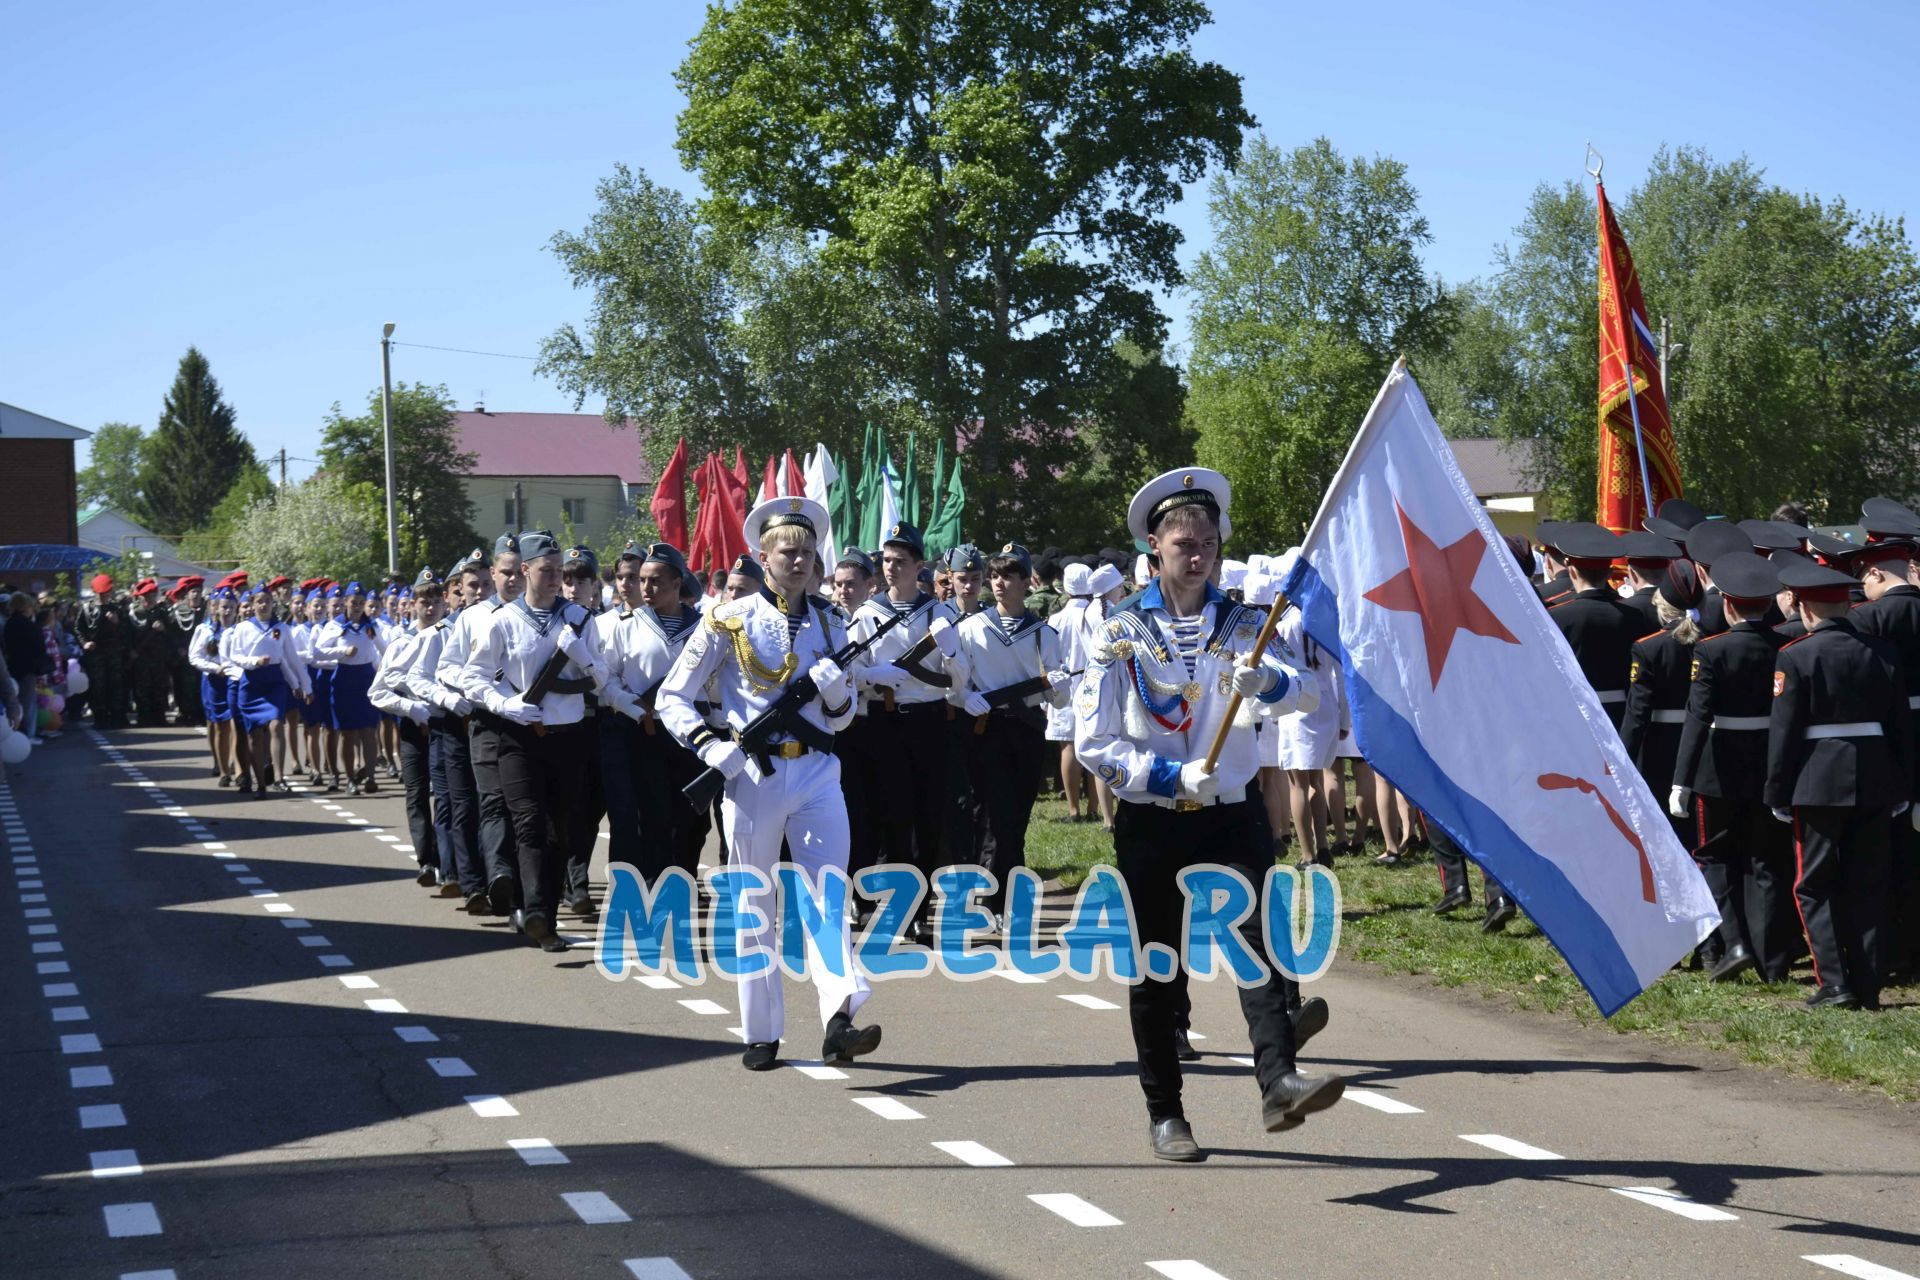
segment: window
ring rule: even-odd
[[[513,496],[509,494],[504,499],[504,509],[502,519],[503,528],[514,529],[516,516],[515,503]]]
[[[585,498],[564,498],[562,502],[563,518],[577,528],[584,526],[586,519],[586,509],[587,503]]]

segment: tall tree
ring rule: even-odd
[[[88,465],[80,470],[76,478],[80,506],[104,504],[141,523],[147,518],[141,487],[141,474],[146,437],[138,425],[111,421],[99,427],[91,437]]]
[[[1416,356],[1438,349],[1450,327],[1452,302],[1420,265],[1419,250],[1432,238],[1403,165],[1390,159],[1346,159],[1325,139],[1285,152],[1262,138],[1251,144],[1237,174],[1215,176],[1209,201],[1215,240],[1194,267],[1189,420],[1198,433],[1200,457],[1234,482],[1235,545],[1256,550],[1298,542],[1365,411],[1398,352]]]
[[[247,467],[255,462],[253,448],[235,426],[235,411],[224,399],[205,356],[191,346],[180,362],[174,383],[165,396],[157,426],[142,448],[141,487],[155,533],[176,538],[205,526],[211,512]]]
[[[323,470],[301,483],[252,502],[234,526],[231,537],[232,555],[259,582],[281,573],[297,578],[325,574],[341,581],[358,580],[370,584],[384,573],[385,543],[383,496],[376,486],[350,482],[338,473]]]
[[[1247,125],[1238,76],[1193,57],[1189,41],[1210,16],[1197,0],[1134,0],[1109,7],[1054,0],[1011,6],[978,0],[933,0],[908,6],[872,0],[742,0],[713,7],[676,76],[689,101],[679,120],[679,151],[712,193],[704,208],[717,226],[751,236],[780,224],[822,239],[827,256],[881,272],[903,296],[915,299],[912,383],[923,411],[951,450],[963,437],[972,478],[969,529],[1042,537],[1047,528],[1016,528],[1020,512],[1042,511],[1041,492],[1084,457],[1075,424],[1111,372],[1107,357],[1122,337],[1146,351],[1164,347],[1165,323],[1152,291],[1179,284],[1179,231],[1159,215],[1212,163],[1234,164]]]
[[[187,535],[178,542],[181,557],[191,562],[209,566],[229,563],[238,558],[234,545],[234,530],[253,504],[272,495],[276,490],[264,467],[250,463],[211,513],[205,527]]]
[[[402,383],[394,385],[391,401],[398,550],[403,574],[410,578],[423,564],[441,571],[475,544],[474,509],[464,483],[476,459],[460,449],[455,426],[455,406],[445,386]],[[367,412],[349,418],[336,402],[325,419],[320,452],[321,465],[351,485],[366,485],[385,495],[384,433],[380,389],[369,392]]]

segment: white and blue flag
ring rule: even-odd
[[[1401,364],[1388,376],[1333,481],[1282,590],[1302,611],[1306,633],[1341,661],[1356,740],[1367,760],[1448,833],[1536,921],[1607,1016],[1648,987],[1717,926],[1720,919],[1703,878],[1641,778],[1566,643],[1467,483],[1413,379]]]

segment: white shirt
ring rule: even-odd
[[[855,662],[853,675],[863,693],[876,701],[882,697],[882,691],[863,678],[866,669],[878,664],[895,664],[924,637],[942,605],[930,595],[923,592],[911,606],[912,616],[892,629]],[[854,614],[848,630],[852,640],[866,640],[897,611],[891,597],[881,593],[864,602]],[[915,705],[937,701],[946,696],[946,690],[909,677],[893,689],[894,705]],[[945,660],[936,649],[921,660],[920,665],[931,672],[944,670]]]
[[[189,659],[194,668],[208,676],[223,676],[227,674],[220,656],[222,639],[226,630],[210,618],[198,624],[190,640],[188,653]]]
[[[846,635],[837,613],[824,599],[809,596],[804,619],[790,640],[788,617],[770,591],[763,590],[740,600],[717,605],[693,630],[657,696],[657,715],[683,745],[693,746],[693,736],[707,724],[693,702],[706,699],[711,681],[720,719],[737,734],[778,699],[785,686],[741,670],[738,644],[744,643],[763,670],[778,671],[790,652],[795,659],[789,680],[805,674],[818,660],[829,657],[846,643]],[[826,733],[836,732],[852,720],[852,696],[830,718],[818,697],[807,702],[801,717]]]
[[[981,610],[961,620],[956,627],[957,652],[947,665],[955,683],[947,698],[956,706],[963,706],[969,690],[986,693],[1062,669],[1060,637],[1053,627],[1033,613],[1025,613],[1009,635],[997,607]],[[1031,694],[1018,704],[1036,708],[1045,702],[1058,704],[1066,698],[1065,686],[1058,690]]]
[[[638,722],[657,715],[646,704],[654,702],[657,689],[693,635],[705,625],[704,617],[690,609],[682,612],[687,624],[670,639],[665,626],[653,610],[644,606],[600,614],[594,620],[596,646],[606,670],[605,701]]]
[[[327,623],[313,642],[313,651],[317,658],[329,660],[338,666],[376,665],[385,646],[379,634],[377,622],[364,618],[358,623],[350,623],[344,615]]]
[[[469,700],[497,712],[502,702],[525,693],[538,679],[550,656],[577,632],[584,638],[590,629],[591,615],[581,606],[559,599],[544,629],[540,626],[523,597],[494,610],[476,625],[472,648],[459,670],[459,687]],[[585,718],[585,699],[582,693],[549,692],[540,700],[541,722],[554,727],[578,723]],[[590,677],[597,690],[605,685],[604,670],[592,652],[590,639],[561,669],[561,679]]]
[[[496,595],[464,607],[447,620],[447,634],[435,668],[435,679],[444,687],[465,696],[459,673],[466,662],[481,630],[490,624],[492,615],[507,602]]]
[[[443,709],[418,697],[408,685],[407,678],[419,653],[421,638],[417,636],[401,636],[387,647],[383,654],[379,669],[369,690],[369,701],[376,709],[396,715],[411,718],[415,708],[428,707],[431,717],[444,714]]]
[[[228,630],[225,658],[232,674],[241,674],[264,665],[281,664],[286,684],[300,697],[311,693],[311,680],[288,625],[280,622],[264,623],[249,617]]]

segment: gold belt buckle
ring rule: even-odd
[[[805,754],[806,748],[803,743],[796,741],[788,741],[777,744],[777,755],[782,759],[790,760],[797,759]]]
[[[1175,812],[1199,812],[1205,807],[1200,801],[1188,799],[1177,799],[1174,806]]]

